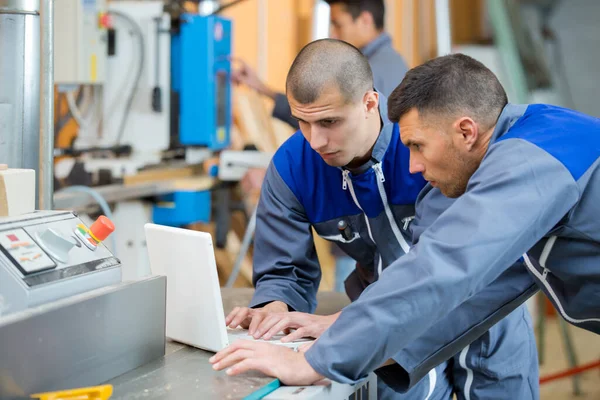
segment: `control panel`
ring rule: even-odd
[[[95,223],[88,227],[72,212],[55,211],[40,211],[15,217],[0,218],[0,295],[4,298],[0,308],[0,316],[9,313],[101,287],[121,282],[120,261],[101,243],[116,229],[111,221],[102,215]]]
[[[32,238],[23,228],[17,228],[0,232],[0,248],[8,259],[25,275],[55,268],[56,264]]]
[[[108,30],[112,24],[107,12],[107,0],[61,0],[54,3],[54,79],[56,84],[101,84],[105,82],[106,74],[106,66],[108,50]]]

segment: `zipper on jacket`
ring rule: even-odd
[[[410,217],[406,217],[401,220],[403,223],[403,229],[405,232],[408,228],[410,224],[415,218],[415,216],[408,216]]]
[[[343,174],[343,190],[349,189],[353,201],[358,208],[362,211],[366,224],[368,232],[369,237],[375,246],[377,247],[377,244],[374,239],[371,229],[368,217],[359,203],[354,190],[352,181],[349,176],[349,171],[344,169]],[[378,265],[377,267],[378,275],[380,275],[382,271],[382,262],[381,253],[382,252],[378,251],[379,255]]]
[[[342,188],[344,191],[347,190],[348,186],[348,181],[350,180],[349,175],[349,171],[347,170],[343,170],[342,173]],[[359,207],[360,209],[360,206]]]
[[[397,240],[404,252],[407,253],[410,251],[410,246],[402,235],[398,226],[394,218],[393,214],[389,205],[385,188],[383,184],[385,181],[385,177],[382,170],[381,163],[377,163],[372,166],[373,170],[374,170],[377,177],[377,183],[378,189],[384,208],[388,221]]]

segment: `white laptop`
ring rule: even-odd
[[[153,224],[145,224],[145,233],[151,269],[154,275],[167,275],[166,336],[172,340],[203,349],[216,352],[227,346],[233,341],[239,339],[256,340],[243,329],[228,329],[225,324],[225,318],[211,235],[207,233]],[[266,342],[283,345],[294,348],[311,340],[304,339],[290,343],[281,343],[281,334]]]

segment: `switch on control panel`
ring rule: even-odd
[[[38,235],[38,243],[51,257],[60,262],[64,263],[68,263],[68,253],[73,247],[77,245],[74,238],[60,233],[52,228],[48,228]]]

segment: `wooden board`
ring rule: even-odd
[[[153,181],[171,180],[174,179],[191,177],[202,173],[202,165],[194,165],[192,166],[179,167],[167,168],[169,167],[143,170],[134,175],[128,175],[124,176],[123,180],[124,185],[132,185],[141,183],[145,183]]]
[[[178,191],[198,191],[207,190],[211,189],[214,183],[214,179],[210,177],[206,176],[201,176],[197,177],[194,177],[178,179],[174,180],[172,183],[173,190]]]

